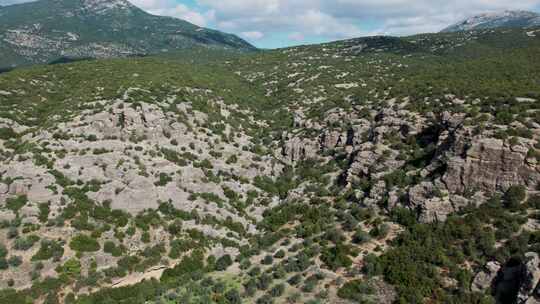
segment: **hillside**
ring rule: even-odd
[[[540,39],[532,28],[433,34],[407,37],[371,37],[246,54],[186,50],[156,57],[97,60],[17,69],[0,76],[0,303],[15,303],[532,303],[539,300],[540,250],[540,143],[540,60]]]
[[[182,20],[170,17],[155,16],[147,13],[125,0],[41,0],[22,4],[0,7],[0,68],[40,63],[46,63],[63,58],[102,58],[136,56],[168,52],[183,49],[199,47],[237,51],[247,51],[254,50],[253,46],[236,36],[197,26]]]
[[[442,30],[442,32],[454,32],[461,31],[480,30],[500,28],[530,28],[540,26],[540,14],[534,12],[522,11],[508,11],[482,14],[467,18]]]

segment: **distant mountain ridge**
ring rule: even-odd
[[[0,7],[0,67],[14,66],[49,62],[63,57],[76,58],[105,58],[162,53],[174,50],[198,47],[246,51],[256,49],[251,45],[237,36],[197,26],[178,18],[151,15],[125,0],[40,0],[35,2]]]
[[[507,10],[502,12],[486,13],[467,18],[442,30],[441,32],[453,32],[473,30],[488,29],[505,27],[516,28],[528,28],[540,25],[540,14],[534,12],[526,11]]]

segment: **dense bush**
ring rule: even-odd
[[[122,255],[124,251],[124,247],[123,249],[122,246],[116,246],[116,244],[114,242],[110,241],[106,241],[104,244],[104,252],[107,253],[111,254],[113,256],[118,257]]]
[[[216,268],[217,271],[223,271],[227,269],[233,262],[231,256],[227,254],[224,255],[217,259],[215,268]]]
[[[28,203],[28,200],[26,195],[20,195],[20,196],[8,198],[6,201],[6,207],[16,213],[18,213],[18,211]]]
[[[34,261],[47,260],[52,258],[56,260],[61,258],[63,255],[64,251],[63,244],[57,242],[52,240],[42,240],[40,244],[40,248],[36,254],[32,257],[32,261]]]
[[[321,259],[330,269],[335,270],[342,267],[348,268],[352,265],[352,261],[349,255],[351,254],[350,247],[342,243],[338,243],[336,246],[323,250],[321,257]]]
[[[398,218],[406,225],[407,230],[394,241],[394,247],[388,250],[381,257],[367,256],[364,260],[364,271],[368,276],[379,275],[384,275],[385,280],[397,287],[400,303],[420,303],[426,298],[430,298],[436,293],[441,303],[477,303],[478,297],[471,295],[468,291],[472,278],[471,272],[461,266],[466,260],[477,265],[484,265],[487,260],[497,260],[503,263],[512,256],[522,255],[530,249],[527,241],[530,237],[524,238],[496,239],[500,232],[512,226],[515,221],[523,221],[518,215],[512,215],[500,205],[496,198],[478,208],[472,208],[463,211],[462,215],[451,216],[443,223],[422,224],[414,223],[401,210]],[[449,290],[444,285],[444,280],[440,274],[440,269],[447,269],[450,277],[458,282],[456,290]],[[495,249],[496,241],[501,242],[505,245]]]
[[[511,186],[505,193],[504,197],[504,201],[506,206],[511,209],[515,209],[519,207],[520,203],[524,201],[526,197],[526,188],[523,186]]]
[[[174,268],[170,268],[165,270],[161,277],[161,282],[173,282],[180,278],[200,272],[205,269],[204,260],[204,256],[202,252],[196,249],[191,255],[183,258]]]
[[[363,300],[365,295],[374,293],[374,289],[365,282],[361,280],[354,280],[346,283],[339,289],[337,294],[340,298],[352,300],[360,302],[364,301]]]
[[[97,240],[89,236],[82,234],[80,234],[72,238],[69,244],[70,248],[76,251],[81,252],[94,252],[100,250],[100,246]]]
[[[18,134],[11,128],[2,127],[1,129],[0,127],[0,139],[3,140],[8,140],[17,138]]]

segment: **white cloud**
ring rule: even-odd
[[[298,32],[292,32],[294,33],[290,33],[288,36],[289,39],[295,41],[303,41],[305,40],[305,36],[302,33]]]
[[[255,40],[259,40],[263,38],[265,36],[264,33],[257,31],[249,31],[247,32],[242,32],[241,35],[242,36],[245,38]]]
[[[133,4],[151,13],[156,15],[169,16],[179,18],[187,21],[199,26],[207,26],[209,20],[211,20],[212,16],[210,13],[206,14],[203,14],[186,6],[186,5],[177,3],[175,0],[130,0]]]
[[[179,4],[173,7],[148,9],[149,12],[156,15],[169,16],[178,18],[182,19],[199,26],[203,27],[207,26],[209,15],[204,15],[196,11],[190,9],[186,6],[182,4]]]
[[[362,35],[363,33],[358,27],[358,26],[348,22],[345,20],[341,20],[318,10],[312,10],[310,9],[298,17],[302,20],[301,26],[304,33],[308,33],[318,35],[326,35],[340,37],[352,37]]]
[[[350,18],[358,20],[367,20],[376,21],[381,25],[377,30],[378,32],[399,35],[427,32],[436,32],[449,25],[467,17],[481,13],[509,9],[518,9],[531,10],[540,5],[540,0],[516,0],[512,1],[504,0],[456,0],[452,1],[444,0],[336,0],[332,4],[324,1],[324,10],[340,18]]]
[[[378,0],[197,0],[197,6],[182,5],[184,0],[131,0],[134,4],[151,13],[177,17],[201,26],[211,26],[224,31],[237,33],[249,40],[263,40],[275,37],[287,37],[291,40],[298,41],[327,40],[347,38],[373,34],[405,35],[423,32],[436,32],[455,22],[468,16],[480,13],[508,9],[540,10],[540,0]],[[0,5],[26,1],[24,0],[0,0]]]
[[[399,35],[411,34],[421,32],[435,32],[467,16],[488,11],[494,11],[508,9],[530,9],[540,5],[540,0],[482,0],[325,0],[198,0],[199,5],[215,11],[216,24],[221,30],[240,32],[247,28],[266,33],[270,35],[276,32],[289,33],[289,39],[300,40],[308,36],[318,36],[330,38],[346,38],[364,35],[381,33]]]

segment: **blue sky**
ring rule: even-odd
[[[381,34],[392,35],[405,35],[429,32],[436,32],[453,23],[470,16],[482,13],[503,11],[507,9],[540,11],[540,0],[369,0],[128,0],[136,5],[153,14],[177,17],[205,27],[209,27],[238,35],[260,48],[274,48],[294,45],[324,42],[355,37]],[[27,0],[0,0],[0,5],[29,1]],[[104,1],[102,0],[83,0],[87,1]]]
[[[316,43],[361,36],[382,34],[395,35],[406,35],[427,32],[436,32],[449,25],[472,15],[488,12],[496,12],[510,9],[540,11],[540,0],[419,0],[131,0],[137,5],[155,14],[176,16],[199,25],[237,34],[256,46],[263,48],[274,48],[302,44]]]

